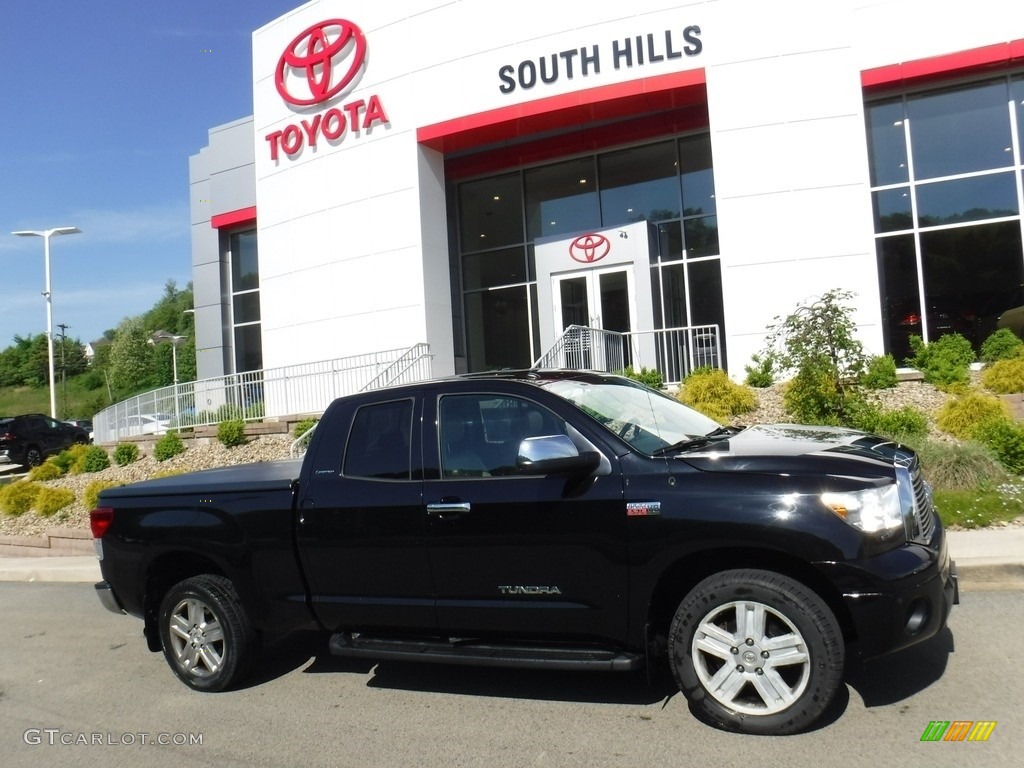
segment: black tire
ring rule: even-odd
[[[251,669],[259,654],[260,640],[240,603],[232,583],[224,577],[213,575],[202,575],[184,580],[171,588],[162,600],[159,613],[159,632],[164,656],[172,670],[186,685],[198,691],[213,692],[225,690],[242,679]]]
[[[30,446],[26,448],[25,455],[25,464],[30,467],[35,467],[41,465],[43,461],[43,455],[39,448],[35,446]]]
[[[845,649],[839,625],[830,609],[814,592],[798,582],[774,572],[759,570],[736,570],[717,573],[698,584],[680,603],[669,629],[669,653],[673,676],[699,717],[723,729],[753,734],[789,734],[807,729],[824,713],[842,685]]]

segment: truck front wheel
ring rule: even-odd
[[[198,691],[215,692],[224,690],[242,678],[251,667],[259,651],[259,637],[252,627],[231,582],[222,576],[201,575],[184,580],[171,588],[162,600],[159,613],[159,628],[163,653],[172,670],[186,685]]]
[[[698,584],[681,602],[670,626],[669,647],[672,671],[679,686],[702,718],[725,729],[756,734],[787,734],[804,730],[817,720],[830,704],[841,685],[845,652],[841,632],[833,613],[813,591],[781,574],[759,570],[736,570],[717,573]]]

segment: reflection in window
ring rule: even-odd
[[[343,472],[346,476],[376,479],[407,480],[411,479],[411,443],[413,400],[400,400],[392,402],[360,407],[356,413],[346,447]]]
[[[716,209],[710,137],[706,134],[679,139],[680,167],[680,175],[682,191],[683,212],[684,216],[716,213]]]
[[[470,370],[479,371],[529,367],[532,363],[530,352],[530,327],[526,285],[467,294],[465,295]]]
[[[527,238],[532,241],[542,237],[569,233],[599,227],[601,222],[597,191],[597,182],[593,156],[528,170],[524,174],[527,222]]]
[[[1012,162],[1007,84],[1004,79],[996,82],[937,92],[908,98],[907,103],[914,162],[914,173],[917,180],[1010,166]]]
[[[922,227],[1013,216],[1019,213],[1018,209],[1015,179],[1013,173],[1000,173],[919,185],[917,189],[918,219]]]
[[[599,156],[601,211],[604,226],[613,226],[645,220],[654,221],[679,217],[679,196],[677,186],[676,151],[672,141]]]
[[[235,369],[236,373],[259,370],[263,368],[259,279],[259,266],[256,230],[247,230],[229,234],[231,277],[231,298]]]
[[[1019,76],[919,93],[866,105],[879,282],[886,347],[901,364],[910,355],[909,336],[918,335],[928,342],[952,332],[963,334],[977,348],[994,329],[995,318],[1011,304],[1024,276],[1020,213],[1017,191],[1021,169],[1020,142],[1012,134],[1010,116],[1013,109],[1021,116],[1024,82]],[[908,168],[903,165],[909,153],[914,159]],[[1009,221],[988,223],[995,218]]]
[[[463,253],[506,246],[522,242],[523,200],[520,173],[514,173],[465,183],[459,185],[459,200],[461,236],[460,240]]]

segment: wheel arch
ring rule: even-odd
[[[655,586],[648,604],[648,649],[659,653],[663,648],[669,625],[676,609],[685,596],[702,580],[716,573],[739,569],[757,569],[775,572],[795,580],[812,590],[826,603],[838,622],[847,645],[856,641],[857,637],[852,618],[841,595],[828,580],[805,561],[783,552],[745,548],[723,548],[703,551],[679,558],[663,571]]]
[[[144,599],[144,632],[149,650],[155,652],[162,650],[158,627],[158,615],[161,602],[172,586],[186,579],[203,574],[209,574],[226,577],[226,572],[211,558],[191,552],[168,552],[162,554],[151,563],[146,572]]]

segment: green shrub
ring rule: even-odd
[[[51,517],[60,510],[70,505],[75,500],[75,493],[69,489],[43,486],[39,490],[33,504],[37,515],[44,517]]]
[[[617,371],[617,373],[639,382],[653,389],[661,389],[664,383],[664,379],[661,373],[657,369],[642,367],[638,370],[633,368],[633,366],[628,366],[624,369]]]
[[[783,403],[786,410],[796,421],[809,424],[852,426],[856,423],[857,415],[864,407],[863,397],[856,388],[842,385],[839,379],[826,368],[809,366],[786,384],[783,393]]]
[[[926,414],[911,406],[905,406],[899,409],[883,410],[871,405],[865,405],[863,409],[857,414],[852,425],[865,431],[897,441],[904,444],[916,445],[928,435],[928,422]]]
[[[137,444],[130,442],[121,442],[116,447],[113,456],[115,463],[122,468],[138,460],[140,453]]]
[[[82,455],[89,446],[81,444],[76,444],[67,449],[51,459],[56,465],[62,469],[65,474],[69,473],[76,474],[81,472],[81,468],[76,468],[76,465]]]
[[[1007,470],[1015,474],[1024,474],[1024,426],[1008,418],[993,418],[983,422],[974,429],[971,437],[987,446]]]
[[[64,475],[64,471],[60,467],[54,460],[57,457],[52,457],[44,463],[32,468],[29,472],[28,480],[37,481],[46,481],[56,479]]]
[[[729,379],[725,371],[719,369],[703,368],[695,371],[685,378],[677,398],[682,402],[720,422],[729,422],[733,416],[753,410],[757,404],[757,397],[753,390],[746,386],[737,384]]]
[[[318,419],[309,418],[297,421],[293,428],[293,436],[297,439],[302,436],[318,423]]]
[[[92,445],[87,447],[76,460],[73,470],[77,473],[93,473],[101,471],[110,467],[110,458],[105,449],[96,445]]]
[[[235,419],[221,422],[218,426],[217,435],[220,442],[226,447],[235,447],[246,443],[245,426],[245,422],[240,419]]]
[[[860,409],[862,398],[856,384],[864,371],[866,360],[862,343],[858,340],[851,292],[834,289],[798,308],[784,319],[777,317],[768,330],[765,354],[772,356],[781,372],[795,372],[784,393],[784,402],[788,411],[802,421],[819,424],[849,424],[855,411]]]
[[[922,373],[925,381],[943,390],[957,383],[966,384],[969,380],[968,368],[975,360],[974,351],[969,341],[960,334],[955,333],[945,335],[926,345],[918,335],[912,335],[909,340],[914,355],[907,362]]]
[[[775,362],[774,355],[768,352],[752,355],[750,364],[743,366],[746,374],[745,385],[756,388],[766,388],[772,386],[775,380]]]
[[[873,356],[868,360],[866,370],[860,379],[860,383],[864,386],[871,389],[885,389],[897,387],[898,382],[895,359],[891,355]]]
[[[1018,356],[1024,348],[1024,342],[1007,328],[1002,328],[990,335],[982,344],[980,350],[980,359],[986,363],[993,363],[997,361],[1011,359]]]
[[[981,372],[981,382],[987,389],[999,394],[1024,393],[1024,358],[1016,357],[1012,359],[1002,359],[992,363]]]
[[[978,426],[987,421],[1000,418],[1008,418],[1008,411],[1004,403],[997,397],[970,390],[964,394],[947,401],[936,414],[938,428],[960,439],[970,439]]]
[[[83,494],[83,501],[87,509],[92,510],[98,506],[99,495],[103,490],[124,485],[124,483],[110,481],[96,480],[89,483],[86,487]]]
[[[11,516],[20,516],[31,509],[38,493],[43,486],[26,480],[22,480],[7,485],[0,488],[0,511]]]
[[[170,431],[154,444],[154,456],[157,461],[164,461],[184,452],[186,449],[181,439],[175,431]]]
[[[976,491],[982,488],[993,488],[1008,479],[1006,471],[993,454],[986,446],[976,442],[952,443],[929,440],[918,446],[917,451],[920,458],[923,475],[936,491],[941,490],[955,491],[960,490]]]

